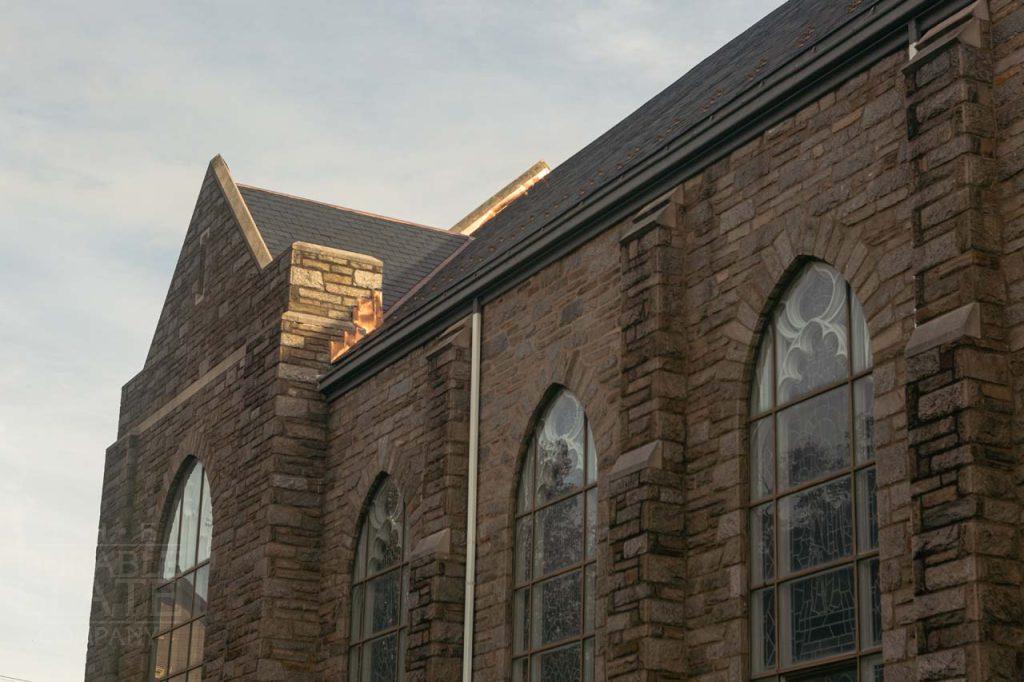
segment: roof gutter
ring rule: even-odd
[[[910,35],[918,35],[969,4],[972,0],[883,0],[785,65],[744,94],[665,145],[663,149],[583,201],[570,208],[529,239],[507,253],[487,273],[473,273],[451,288],[446,296],[434,298],[413,316],[395,322],[387,334],[357,345],[322,377],[318,386],[332,400],[369,378],[380,366],[389,364],[424,342],[434,332],[469,314],[477,298],[484,303],[635,212],[652,196],[663,193],[731,153],[735,149],[895,51],[907,48]]]

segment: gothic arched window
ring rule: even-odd
[[[350,629],[349,676],[350,681],[392,682],[404,678],[407,619],[408,566],[406,510],[402,494],[390,479],[385,479],[378,488],[367,510],[360,530],[353,572]]]
[[[813,262],[804,267],[777,305],[759,349],[750,401],[751,677],[797,681],[809,672],[814,679],[832,682],[882,679],[878,541],[873,434],[873,391],[870,340],[862,308],[842,275],[825,263]]]
[[[201,671],[205,634],[205,616],[207,611],[212,529],[212,507],[209,483],[201,463],[193,458],[188,463],[178,486],[163,540],[163,552],[159,566],[160,579],[153,598],[155,629],[151,652],[150,676],[152,680],[167,680],[171,682],[199,682],[203,676]]]
[[[594,680],[595,565],[596,555],[597,487],[596,451],[584,408],[572,394],[562,389],[545,410],[533,434],[519,482],[516,507],[513,614],[513,681]]]

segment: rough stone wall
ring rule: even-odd
[[[801,262],[813,257],[830,263],[845,276],[864,307],[872,337],[875,365],[875,444],[878,461],[879,511],[882,526],[883,602],[887,652],[898,648],[899,605],[909,599],[906,421],[902,385],[906,370],[902,352],[913,328],[912,242],[908,155],[901,72],[906,52],[883,57],[877,64],[684,183],[681,200],[686,333],[685,548],[685,676],[689,679],[740,679],[746,675],[749,638],[747,599],[749,545],[746,515],[748,471],[747,403],[756,348],[773,303]]]
[[[466,474],[468,443],[469,359],[469,324],[463,321],[330,404],[330,436],[323,493],[324,533],[320,590],[321,670],[325,679],[347,679],[351,573],[357,536],[365,507],[383,476],[391,476],[404,496],[409,522],[410,569],[408,650],[406,660],[407,680],[455,679],[460,673],[465,562]]]
[[[298,243],[262,270],[257,266],[212,173],[205,178],[146,367],[125,387],[119,438],[107,453],[86,675],[89,680],[144,679],[149,657],[151,596],[164,520],[182,464],[191,456],[202,460],[211,482],[214,524],[204,675],[206,679],[307,679],[316,673],[320,484],[326,440],[326,405],[314,382],[329,362],[329,339],[352,327],[349,320],[354,302],[380,288],[381,266],[378,260]],[[200,267],[206,282],[202,292],[198,289]]]
[[[513,523],[518,475],[535,420],[554,386],[564,386],[577,396],[585,408],[593,430],[598,456],[599,529],[608,527],[604,506],[610,490],[606,474],[619,452],[620,353],[621,280],[617,234],[611,230],[553,264],[483,308],[482,340],[477,580],[474,655],[475,680],[502,680],[510,678]],[[610,565],[606,534],[599,531],[597,567],[599,596],[611,589],[605,579]],[[603,645],[603,609],[598,609],[598,651]]]

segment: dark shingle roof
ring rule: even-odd
[[[385,309],[390,307],[470,238],[433,228],[277,193],[240,184],[239,189],[271,254],[276,257],[297,241],[306,242],[378,257],[384,264],[383,302]]]
[[[590,144],[557,167],[525,195],[474,233],[474,240],[388,318],[390,323],[414,314],[428,302],[445,295],[455,285],[491,267],[503,253],[541,231],[563,213],[584,201],[596,190],[611,183],[704,120],[832,32],[876,3],[859,0],[791,0],[738,36]],[[368,345],[387,333],[387,323]]]

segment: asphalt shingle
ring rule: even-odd
[[[383,302],[385,309],[389,308],[469,239],[464,235],[295,197],[240,184],[239,189],[271,254],[276,257],[297,241],[307,242],[373,256],[384,262]]]

